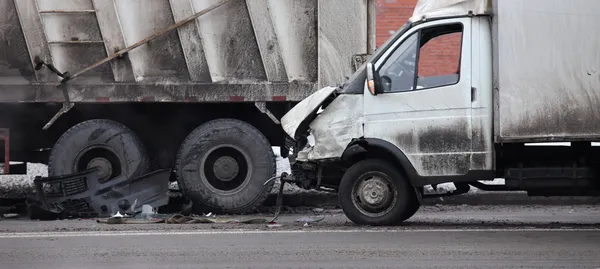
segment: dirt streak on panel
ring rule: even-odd
[[[203,41],[205,54],[209,65],[212,78],[215,82],[222,81],[234,82],[251,81],[266,81],[266,76],[259,50],[250,19],[245,0],[233,0],[228,3],[198,18],[197,22],[201,35]],[[192,0],[193,5],[195,10],[199,11],[209,7],[219,2],[218,0]]]
[[[275,29],[282,53],[289,81],[307,81],[316,82],[318,78],[318,72],[317,23],[317,19],[320,15],[317,10],[317,0],[268,0]]]
[[[346,77],[351,76],[353,72],[352,57],[355,54],[366,54],[369,39],[367,36],[368,16],[368,8],[366,0],[319,0],[318,13],[318,35],[319,43],[318,48],[319,74],[318,74],[320,86],[333,86],[344,82]]]
[[[128,53],[129,54],[137,81],[148,81],[168,83],[184,80],[189,80],[189,77],[179,38],[177,31],[172,31],[147,43]],[[132,45],[146,38],[155,32],[166,28],[174,23],[173,15],[168,0],[115,0],[115,4],[117,8],[121,24],[127,45]]]
[[[14,1],[0,1],[0,84],[25,84],[35,79],[32,65],[29,59],[27,48],[23,34],[20,25],[16,9],[14,5]]]
[[[192,22],[178,28],[179,36],[191,80],[195,82],[212,82],[209,67],[207,63],[203,46],[203,42],[196,23]],[[190,0],[170,0],[174,18],[176,22],[179,22],[194,14],[199,11],[194,10]]]
[[[19,1],[14,1],[23,33],[24,34],[31,63],[33,64],[36,57],[38,57],[47,63],[52,63],[52,57],[45,37],[41,20],[35,0],[17,0]],[[57,76],[46,68],[42,68],[41,70],[35,72],[36,78],[38,82],[54,82],[58,81]]]
[[[107,54],[110,55],[125,48],[126,44],[118,17],[117,11],[113,1],[99,0],[92,0],[93,6],[96,11],[96,17]],[[128,53],[119,58],[110,61],[110,65],[112,68],[114,79],[117,82],[135,81],[135,80],[130,60]]]
[[[264,0],[246,0],[257,42],[259,47],[268,81],[288,81],[286,68],[282,56],[282,52],[279,41],[275,32],[274,23],[272,17],[272,12],[269,6],[269,2]]]

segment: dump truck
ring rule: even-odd
[[[36,178],[37,202],[42,209],[98,216],[129,208],[139,211],[144,203],[156,207],[164,204],[164,191],[169,182],[177,181],[181,192],[204,212],[246,213],[261,205],[273,187],[276,170],[273,147],[283,147],[287,138],[279,120],[290,108],[322,87],[342,84],[375,49],[375,0],[0,0],[0,138],[4,174],[24,174],[27,162],[48,164],[48,177]]]
[[[288,149],[292,163],[292,178],[311,188],[326,188],[337,190],[342,210],[354,223],[369,225],[393,225],[409,219],[418,211],[423,199],[468,193],[472,187],[485,191],[523,191],[532,196],[598,196],[600,192],[600,150],[594,143],[600,139],[600,35],[597,27],[600,23],[600,2],[592,0],[419,0],[411,18],[341,86],[324,87],[298,104],[282,118],[282,125],[288,135]],[[454,184],[455,190],[447,193],[424,192],[425,187]],[[493,179],[504,179],[504,184],[489,184]],[[440,70],[436,62],[444,62],[448,70]],[[455,55],[445,50],[456,48]]]

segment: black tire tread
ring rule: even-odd
[[[104,119],[94,119],[81,122],[68,129],[58,140],[54,145],[49,155],[47,167],[48,167],[48,176],[59,176],[54,174],[52,162],[56,155],[58,150],[59,149],[64,147],[64,143],[68,141],[72,136],[82,130],[94,125],[105,125],[112,126],[116,128],[124,130],[128,132],[135,138],[133,142],[136,144],[135,146],[143,150],[142,161],[146,167],[149,167],[149,159],[147,153],[143,144],[137,135],[131,129],[124,125],[118,122],[112,120]]]
[[[351,190],[357,177],[368,171],[378,171],[386,173],[395,180],[394,184],[398,185],[399,190],[403,190],[399,194],[398,199],[405,199],[399,203],[405,203],[404,208],[400,208],[377,220],[369,220],[359,212],[353,212],[357,209],[350,210],[349,212],[345,211],[346,216],[354,222],[360,225],[385,226],[398,225],[413,216],[418,210],[420,205],[413,187],[400,170],[384,160],[380,159],[367,159],[356,163],[348,169],[344,175],[340,184],[339,201],[343,208],[354,207],[351,197],[342,197],[346,194],[345,188]]]
[[[264,135],[253,126],[243,121],[235,119],[216,119],[203,124],[190,133],[180,145],[184,145],[195,138],[194,134],[201,133],[206,130],[226,125],[238,127],[243,129],[254,136],[260,138],[256,143],[260,146],[265,146],[271,148],[271,145]],[[268,190],[254,200],[251,207],[237,210],[227,210],[226,213],[235,214],[248,214],[257,212],[260,207],[267,199],[274,185],[274,181],[271,181],[267,186]],[[184,157],[181,149],[177,151],[175,169],[177,172],[181,168],[183,159]],[[178,187],[184,196],[187,196],[185,183],[177,176]],[[277,172],[276,161],[276,157],[272,150],[270,150],[273,158],[273,162],[272,164],[274,172],[272,176],[274,177]],[[221,212],[220,209],[212,208],[208,205],[202,204],[201,206],[205,208],[210,208],[214,211]],[[194,207],[198,206],[194,202]]]

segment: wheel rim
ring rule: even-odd
[[[397,192],[395,189],[391,179],[388,175],[378,172],[371,172],[361,176],[355,183],[352,192],[352,200],[354,205],[361,213],[370,217],[380,217],[390,212],[397,200]]]
[[[214,192],[225,194],[234,194],[238,192],[248,185],[249,179],[252,173],[252,163],[250,158],[242,149],[237,146],[229,144],[222,144],[211,149],[206,153],[200,163],[200,167],[199,171],[203,174],[201,177],[207,187]]]
[[[82,172],[94,167],[98,168],[99,172],[100,182],[105,182],[122,174],[123,168],[119,158],[112,149],[102,146],[92,146],[94,147],[87,148],[81,151],[77,156],[74,163],[74,171],[78,172]]]

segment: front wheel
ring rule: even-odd
[[[414,215],[420,206],[419,202],[412,187],[405,177],[401,174],[399,170],[384,160],[370,159],[358,162],[348,169],[341,180],[339,191],[339,196],[341,207],[348,218],[356,224],[377,226],[392,225],[398,224],[408,219]]]

